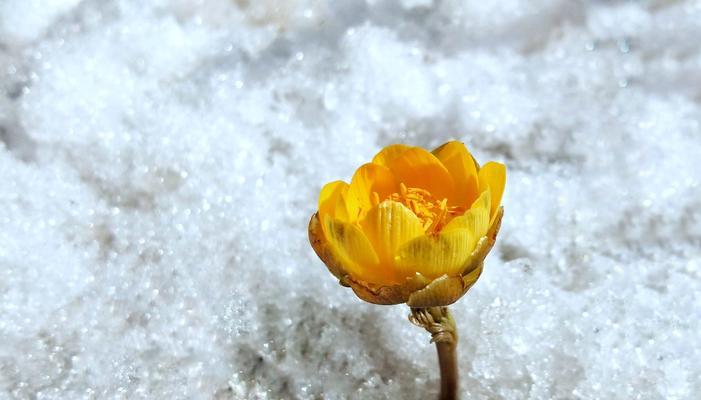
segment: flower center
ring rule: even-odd
[[[456,216],[461,214],[465,211],[463,207],[455,206],[448,206],[446,197],[441,200],[435,198],[428,190],[417,188],[407,188],[402,182],[400,185],[400,192],[391,194],[387,199],[402,203],[414,213],[422,223],[424,230],[427,234],[436,234],[452,219]]]

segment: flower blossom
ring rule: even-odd
[[[505,165],[491,161],[480,167],[462,142],[450,141],[430,152],[422,148],[396,144],[382,149],[372,160],[357,169],[350,182],[336,181],[326,184],[320,192],[317,211],[311,218],[308,229],[310,242],[316,253],[342,285],[351,287],[357,296],[366,301],[377,304],[393,304],[406,303],[412,307],[431,307],[448,305],[459,299],[477,280],[482,272],[483,262],[495,242],[504,210],[500,205],[506,178]]]

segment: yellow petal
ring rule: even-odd
[[[455,183],[456,200],[456,205],[464,206],[468,206],[477,198],[479,193],[477,169],[474,161],[471,155],[463,143],[456,141],[451,141],[435,149],[432,153],[437,157],[450,173]]]
[[[342,181],[335,181],[325,185],[322,189],[319,196],[318,207],[319,215],[322,216],[329,215],[334,217],[343,219],[343,213],[345,213],[345,206],[343,203],[344,210],[337,210],[337,206],[340,202],[339,201],[343,193],[347,190],[348,184]],[[342,214],[337,217],[337,211]]]
[[[399,191],[399,184],[390,170],[386,167],[377,164],[367,163],[357,169],[352,179],[348,192],[348,202],[355,200],[359,208],[358,210],[350,209],[351,212],[355,211],[357,215],[351,215],[350,222],[362,217],[364,213],[377,204],[373,199],[377,193],[376,199],[380,201],[386,199],[391,194]]]
[[[355,277],[371,283],[379,283],[394,282],[395,280],[391,270],[381,268],[379,259],[370,242],[360,229],[354,224],[335,219],[329,216],[325,216],[322,221],[323,223],[323,232],[326,238],[327,245],[336,260],[342,264],[343,270]]]
[[[506,169],[503,164],[495,162],[487,162],[479,171],[479,177],[480,191],[483,191],[489,188],[491,192],[491,204],[490,215],[492,219],[497,213],[496,212],[500,205],[504,189],[506,177]]]
[[[320,216],[328,215],[341,221],[350,222],[354,221],[359,213],[361,206],[361,202],[356,195],[350,193],[350,185],[342,181],[334,181],[324,186],[320,193],[318,206]]]
[[[353,196],[349,194],[350,185],[342,191],[341,195],[338,200],[338,203],[336,207],[336,217],[346,222],[350,222],[354,221],[358,214],[360,207],[359,201]]]
[[[372,163],[380,165],[387,166],[396,158],[411,147],[406,145],[400,144],[394,144],[388,146],[384,148],[372,158]]]
[[[489,228],[490,221],[489,196],[489,191],[485,191],[480,197],[480,200],[475,202],[472,208],[466,212],[461,216],[454,218],[443,228],[442,232],[449,232],[454,230],[465,229],[473,233],[473,241],[470,245],[474,250],[477,240],[486,235]]]
[[[332,207],[333,213],[328,215],[330,215],[345,222],[351,222],[351,218],[355,218],[357,216],[360,206],[358,201],[354,196],[350,196],[348,192],[350,187],[347,183],[341,187],[335,198],[335,204],[328,206]]]
[[[341,280],[347,273],[344,269],[343,262],[336,258],[336,253],[329,248],[328,242],[321,226],[318,213],[315,213],[310,220],[308,228],[308,237],[314,251],[327,267],[332,274]]]
[[[399,182],[403,183],[408,187],[412,187],[424,189],[430,192],[435,198],[440,199],[447,198],[452,205],[455,199],[454,188],[454,183],[450,174],[443,164],[431,153],[416,146],[405,151],[399,156],[390,162],[389,168]]]
[[[372,244],[382,264],[388,267],[394,268],[394,256],[398,248],[405,243],[424,234],[424,229],[418,217],[402,204],[394,201],[384,201],[370,210],[361,222],[361,226],[363,231]]]
[[[478,239],[477,243],[469,259],[465,265],[465,267],[461,273],[462,275],[469,274],[476,268],[481,268],[483,262],[496,242],[497,236],[500,228],[503,215],[503,207],[500,207],[497,211],[497,213],[490,224],[490,226],[486,235]]]
[[[460,274],[469,260],[472,252],[475,241],[474,234],[467,229],[455,229],[448,232],[442,232],[437,235],[423,236],[413,239],[399,248],[395,262],[400,273],[408,275],[418,272],[430,279],[434,279],[444,274],[452,276]]]
[[[486,190],[482,191],[479,197],[472,203],[470,207],[471,209],[484,208],[490,213],[491,211],[491,191],[488,187]]]
[[[475,168],[478,174],[481,168],[479,164],[472,154],[470,154]]]

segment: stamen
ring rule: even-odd
[[[457,206],[448,206],[447,197],[439,201],[427,190],[418,188],[407,188],[404,183],[400,183],[399,193],[393,193],[388,198],[403,204],[417,216],[421,222],[425,232],[428,234],[438,234],[443,227],[453,218],[464,213],[465,208]]]

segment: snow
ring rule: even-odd
[[[464,141],[480,161],[499,160],[508,166],[503,229],[478,284],[452,308],[460,333],[459,353],[463,399],[637,398],[644,399],[694,399],[701,390],[701,112],[701,3],[693,1],[573,2],[564,0],[479,2],[425,0],[377,1],[115,0],[5,1],[0,7],[0,399],[127,398],[202,399],[433,398],[439,389],[435,351],[424,331],[408,323],[406,306],[384,307],[363,303],[337,284],[310,248],[305,230],[322,183],[345,178],[383,146],[397,141],[431,148],[453,138]]]

